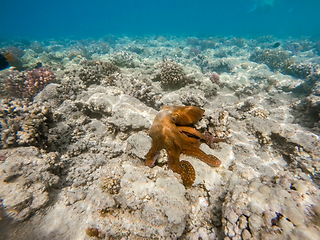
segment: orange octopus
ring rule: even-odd
[[[195,129],[189,126],[197,122],[202,117],[204,110],[198,107],[192,106],[166,106],[165,104],[157,115],[149,131],[149,134],[152,139],[152,146],[146,156],[146,166],[153,167],[160,153],[160,150],[164,148],[168,154],[168,165],[171,170],[181,175],[183,182],[186,187],[191,186],[195,180],[195,171],[192,165],[187,161],[179,160],[181,154],[191,155],[199,158],[199,159],[212,166],[218,166],[222,163],[218,158],[212,155],[208,155],[198,148],[204,142],[213,149],[213,143],[224,141],[226,139],[216,138],[208,133],[202,134]]]

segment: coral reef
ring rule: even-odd
[[[304,79],[313,74],[319,69],[319,66],[317,64],[307,63],[307,64],[295,62],[287,67],[289,68],[284,72],[298,78],[302,78]]]
[[[208,39],[210,40],[205,40],[201,41],[201,49],[204,50],[212,48],[212,49],[216,48],[218,44],[216,39]]]
[[[203,73],[212,72],[216,72],[219,74],[226,72],[228,73],[233,71],[234,67],[229,58],[224,57],[216,59],[211,59],[213,58],[209,57],[201,54],[196,57],[193,60],[200,66]]]
[[[235,184],[234,188],[226,195],[226,203],[223,207],[223,226],[225,235],[230,238],[249,239],[252,237],[260,239],[279,239],[279,237],[292,236],[301,237],[305,239],[317,239],[318,230],[314,225],[314,218],[318,213],[316,208],[306,200],[305,195],[313,202],[319,201],[319,196],[314,194],[315,187],[307,180],[302,179],[298,180],[294,177],[294,173],[287,173],[282,171],[275,177],[266,177],[262,179],[253,178],[249,180],[242,179],[242,182]],[[296,174],[304,175],[301,172]],[[246,201],[250,198],[250,202]],[[299,200],[299,204],[295,203]]]
[[[1,49],[1,53],[4,53],[9,55],[9,56],[8,60],[10,65],[11,66],[15,68],[15,70],[21,71],[26,69],[25,63],[23,57],[23,56],[25,53],[24,49],[22,47],[12,46],[10,47],[6,47],[3,49]]]
[[[320,79],[320,74],[318,66],[317,68],[313,68],[313,70],[309,72],[310,71],[306,72],[309,74],[305,76],[305,81],[293,89],[292,88],[292,92],[301,94],[302,95],[308,95],[312,93],[313,93],[317,94],[318,90],[317,89],[317,85]]]
[[[119,80],[115,85],[121,88],[121,84],[126,94],[127,94],[139,100],[147,105],[156,109],[159,109],[161,105],[160,98],[161,100],[161,95],[156,92],[156,90],[150,82],[134,78],[128,78],[124,79],[116,79]]]
[[[31,99],[44,88],[47,84],[54,82],[56,78],[53,72],[47,68],[41,67],[42,68],[30,70],[31,71],[23,72],[14,71],[5,79],[8,91],[10,95],[22,98],[29,98]]]
[[[200,38],[185,38],[169,36],[118,37],[110,36],[94,40],[54,39],[38,42],[30,41],[0,42],[1,49],[12,45],[23,49],[22,62],[26,67],[34,68],[38,61],[51,70],[60,82],[46,85],[42,90],[23,99],[2,97],[0,101],[1,135],[0,164],[0,219],[1,237],[8,240],[43,239],[281,239],[297,238],[317,240],[320,233],[319,225],[320,143],[320,104],[319,59],[315,39],[279,39],[269,36],[251,39],[230,37]],[[188,129],[184,134],[195,142],[200,141],[199,133],[209,132],[213,137],[227,139],[213,147],[203,144],[198,148],[207,155],[216,156],[221,162],[220,167],[212,167],[190,155],[180,155],[185,171],[190,171],[192,185],[186,188],[180,175],[170,169],[170,157],[164,149],[160,151],[154,168],[145,167],[146,156],[152,145],[152,138],[147,134],[162,105],[194,106],[206,111],[193,126],[174,126]],[[10,68],[0,72],[0,84],[9,76],[18,83],[26,80],[27,71],[10,73]],[[30,77],[37,78],[35,71]]]
[[[320,81],[319,83],[320,77],[319,68],[316,68],[306,77],[304,82],[302,82],[291,91],[300,96],[299,100],[292,103],[292,111],[296,118],[296,122],[304,126],[310,127],[315,129],[315,131],[320,132],[320,104],[319,100],[320,92]]]

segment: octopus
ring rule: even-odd
[[[190,155],[198,158],[209,165],[217,167],[221,164],[221,161],[216,157],[212,155],[208,155],[199,148],[202,143],[206,143],[209,147],[213,148],[214,143],[225,141],[225,139],[213,137],[210,133],[201,133],[191,126],[197,122],[203,115],[205,111],[199,107],[191,106],[168,106],[164,105],[156,116],[152,125],[148,132],[152,139],[152,146],[146,156],[146,166],[153,167],[162,149],[166,150],[168,157],[168,167],[174,172],[180,174],[184,185],[187,187],[191,186],[195,180],[195,170],[189,161],[180,160],[180,154]]]

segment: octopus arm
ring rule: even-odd
[[[153,167],[154,166],[157,159],[160,153],[160,150],[164,148],[163,141],[160,140],[163,138],[159,137],[161,138],[155,138],[153,139],[151,148],[147,154],[146,156],[146,160],[145,165],[151,167]]]
[[[206,141],[207,145],[211,148],[213,148],[214,143],[222,142],[226,142],[226,139],[224,138],[218,138],[214,137],[209,133],[208,132],[203,135],[205,136],[207,140]]]
[[[185,133],[187,136],[196,137],[207,142],[208,141],[208,137],[204,135],[198,131],[193,128],[184,126],[177,126],[178,130],[182,133]]]
[[[217,166],[221,165],[221,161],[216,157],[212,155],[208,155],[201,150],[201,149],[194,147],[187,147],[189,148],[184,148],[182,151],[183,154],[190,155],[194,156],[198,158],[202,161],[212,166]]]
[[[195,171],[193,167],[189,162],[185,161],[179,161],[180,153],[179,154],[176,152],[168,152],[168,165],[171,170],[176,173],[180,174],[184,185],[187,186],[191,186],[193,183],[195,179]]]
[[[191,137],[198,138],[206,143],[210,148],[214,148],[214,143],[222,142],[226,142],[226,139],[213,137],[210,133],[206,132],[207,133],[203,134],[199,132],[193,128],[184,126],[177,126],[178,129],[181,133],[185,133],[190,138],[186,141],[193,141]]]
[[[184,184],[186,187],[190,186],[194,183],[195,179],[195,171],[192,165],[187,161],[182,160],[180,163],[181,163],[181,165],[184,169],[186,174],[185,175],[187,176],[183,177],[182,177]]]

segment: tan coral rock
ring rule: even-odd
[[[250,229],[252,230],[250,231],[257,233],[261,228],[263,222],[261,216],[260,216],[256,214],[251,214],[251,215],[248,220]]]
[[[244,229],[241,235],[241,236],[243,240],[247,240],[251,238],[252,236],[250,232],[246,229]]]
[[[285,234],[288,234],[293,230],[294,226],[292,222],[287,220],[286,218],[281,218],[279,221],[278,226],[279,224],[279,226]]]

